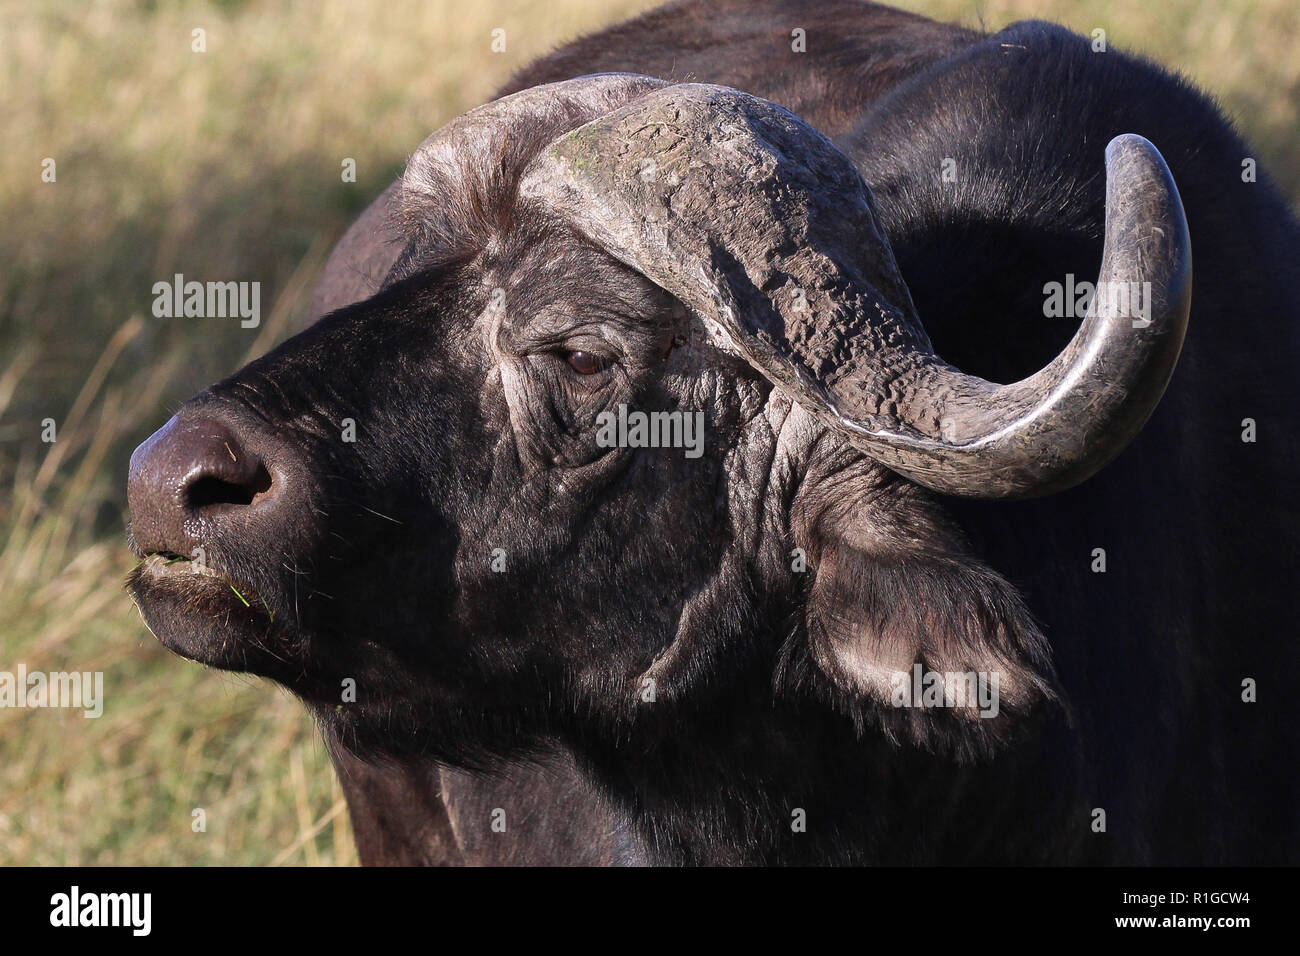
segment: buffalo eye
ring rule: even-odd
[[[592,375],[604,369],[607,364],[605,359],[593,353],[579,350],[567,352],[565,358],[567,362],[579,375]]]

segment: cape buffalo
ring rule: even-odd
[[[129,481],[134,596],[157,638],[185,658],[274,678],[298,694],[317,717],[348,797],[364,863],[1297,863],[1294,579],[1300,528],[1293,503],[1298,225],[1266,174],[1242,175],[1252,153],[1209,99],[1156,65],[1038,21],[986,35],[854,0],[795,3],[684,0],[572,44],[523,70],[496,99],[436,131],[338,245],[317,295],[318,322],[196,398],[135,451]],[[679,447],[697,421],[703,444]]]

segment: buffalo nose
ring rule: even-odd
[[[170,552],[188,556],[194,545],[202,543],[194,537],[195,519],[213,520],[231,512],[254,511],[273,482],[266,465],[256,455],[249,453],[230,428],[211,418],[181,419],[174,417],[136,449],[131,457],[128,481],[128,498],[134,539],[141,553]]]

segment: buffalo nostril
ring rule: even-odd
[[[271,477],[263,464],[257,462],[252,474],[245,479],[232,481],[214,474],[200,474],[185,487],[184,491],[187,508],[196,512],[211,506],[227,504],[244,506],[252,504],[256,496],[268,490],[271,485]]]
[[[218,523],[240,511],[250,516],[259,511],[262,497],[273,489],[273,478],[268,465],[244,446],[234,429],[211,417],[174,418],[139,447],[132,456],[128,488],[133,537],[141,553],[166,552],[188,555],[195,546],[208,544],[192,537],[197,532],[190,519],[207,517]],[[208,527],[202,534],[220,533],[217,527]]]

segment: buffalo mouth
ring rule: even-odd
[[[186,658],[223,669],[261,673],[276,672],[289,665],[286,649],[280,645],[281,629],[269,604],[254,588],[223,571],[172,552],[150,552],[128,577],[127,586],[148,628],[166,648]]]

